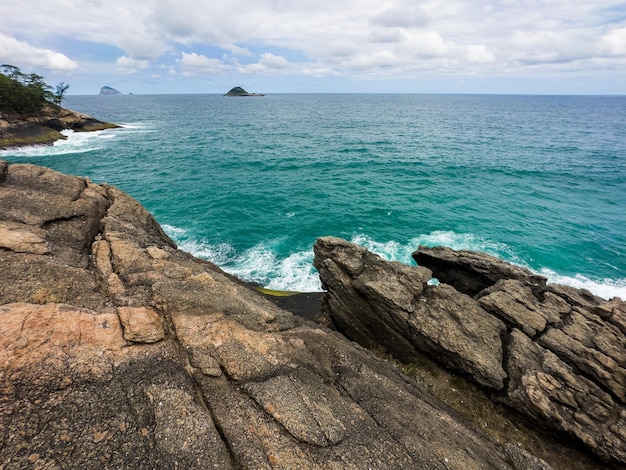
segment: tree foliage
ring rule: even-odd
[[[22,72],[19,68],[12,65],[5,64],[0,67],[0,111],[28,115],[36,114],[46,105],[60,106],[69,85],[62,82],[57,86],[55,91],[44,80],[43,76],[33,73],[27,74]]]

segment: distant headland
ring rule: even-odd
[[[223,96],[265,96],[264,94],[258,93],[250,93],[245,90],[241,87],[238,87],[238,86],[233,88],[227,93]]]
[[[102,95],[118,95],[122,94],[121,92],[111,87],[107,86],[103,86],[100,90],[99,94]]]

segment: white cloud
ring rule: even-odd
[[[63,54],[47,49],[34,47],[24,41],[19,41],[12,37],[0,33],[0,63],[9,64],[19,64],[20,67],[32,67],[58,71],[69,71],[77,69],[79,67],[78,63],[72,60]]]
[[[268,52],[261,54],[258,62],[253,64],[241,65],[237,67],[238,71],[244,74],[254,74],[256,73],[266,75],[268,74],[273,75],[277,73],[281,73],[291,68],[291,65],[288,60],[281,56],[278,56]],[[296,74],[301,72],[290,70]]]
[[[115,66],[118,73],[126,74],[130,74],[135,73],[139,70],[147,68],[149,65],[149,61],[145,60],[138,60],[134,59],[124,56],[117,58]]]
[[[534,76],[542,70],[577,70],[582,74],[600,73],[596,65],[602,62],[602,70],[623,71],[623,59],[626,54],[626,22],[622,0],[605,0],[598,2],[583,0],[488,0],[481,2],[450,0],[445,2],[400,0],[347,0],[322,4],[317,0],[230,0],[226,2],[207,2],[201,0],[116,0],[83,2],[78,0],[31,0],[27,2],[7,2],[0,17],[0,31],[5,31],[5,38],[20,38],[24,44],[45,44],[48,39],[63,36],[62,44],[71,44],[56,55],[52,50],[29,47],[22,55],[32,62],[43,62],[42,57],[62,68],[77,67],[71,48],[72,40],[87,41],[114,46],[122,50],[123,57],[115,65],[120,70],[139,72],[149,64],[169,62],[187,75],[206,73],[282,74],[363,78],[383,75],[414,79],[427,71],[429,75],[480,74],[503,76]]]
[[[407,28],[424,27],[428,25],[429,21],[429,16],[422,7],[415,5],[411,5],[407,6],[398,6],[386,9],[372,17],[371,23],[387,27],[400,27]]]
[[[220,74],[232,69],[232,66],[225,64],[222,60],[210,58],[206,56],[195,53],[187,53],[183,52],[180,59],[175,60],[183,68],[183,74],[190,76],[195,76],[199,74]]]
[[[626,27],[622,27],[620,28],[616,28],[607,33],[602,39],[601,47],[609,54],[615,56],[619,56],[623,57],[626,56]]]

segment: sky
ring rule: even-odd
[[[619,0],[218,0],[0,0],[0,64],[12,64],[26,73],[39,73],[53,86],[60,82],[70,83],[68,94],[97,94],[104,84],[125,93],[146,94],[175,93],[224,93],[236,85],[258,93],[462,93],[547,94],[626,94],[626,2]]]

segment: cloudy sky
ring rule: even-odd
[[[51,85],[63,81],[70,84],[69,94],[97,94],[101,86],[108,85],[127,93],[223,93],[236,84],[254,92],[341,92],[626,94],[626,2],[620,0],[191,0],[0,0],[0,63],[16,65],[26,72],[40,73]]]

